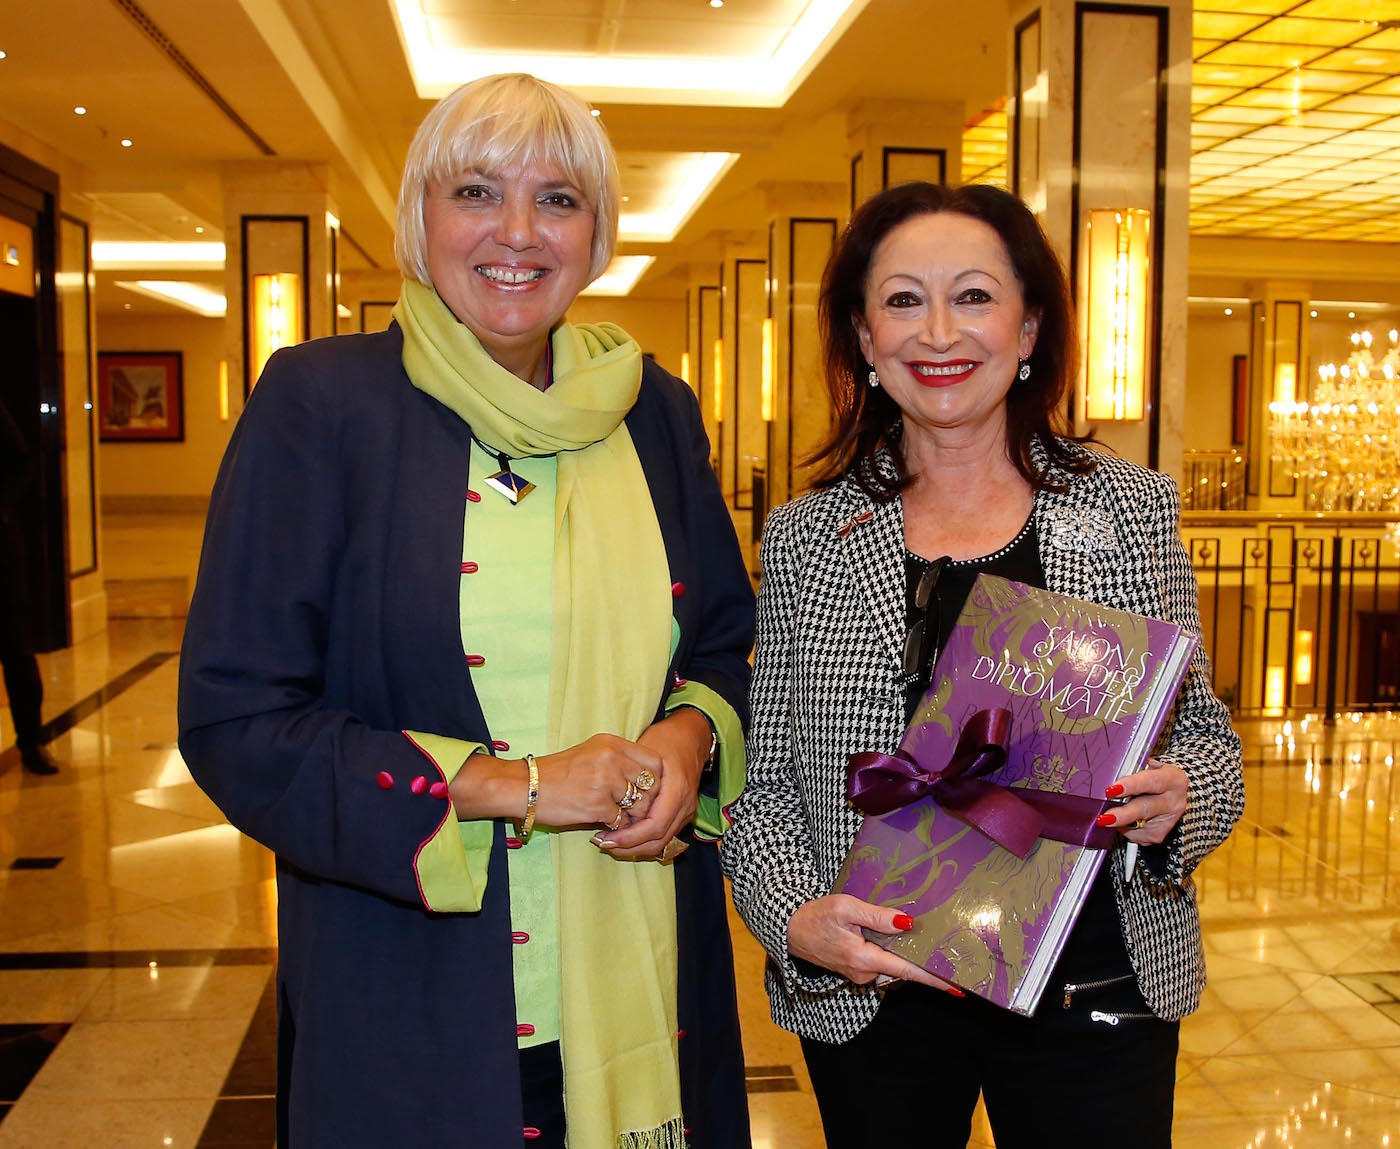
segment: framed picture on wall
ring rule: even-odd
[[[98,421],[101,440],[105,442],[126,441],[177,442],[184,440],[182,353],[177,351],[162,352],[98,352]]]

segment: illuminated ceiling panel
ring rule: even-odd
[[[697,2],[623,6],[562,3],[558,0],[514,0],[508,5],[483,6],[468,0],[390,0],[397,28],[419,97],[438,99],[465,81],[491,73],[525,71],[569,87],[593,102],[781,107],[869,1],[865,0],[763,0],[717,7]]]
[[[1400,0],[1196,0],[1193,21],[1194,38],[1191,219],[1192,234],[1400,241]]]
[[[1007,160],[1008,148],[1007,119],[1004,102],[970,119],[964,128],[962,140],[962,165],[960,183],[975,183],[990,184],[1003,188],[1008,188]]]

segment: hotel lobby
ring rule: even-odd
[[[590,103],[619,150],[623,196],[618,253],[569,318],[618,323],[699,397],[717,476],[755,582],[764,513],[808,488],[804,458],[829,427],[813,304],[825,257],[856,204],[899,181],[987,182],[1016,191],[1036,212],[1069,271],[1087,354],[1066,418],[1112,451],[1176,478],[1215,682],[1244,744],[1245,816],[1195,874],[1209,978],[1200,1008],[1181,1024],[1174,1143],[1187,1149],[1400,1145],[1400,540],[1400,0],[989,0],[139,0],[50,0],[0,17],[0,329],[26,369],[0,375],[0,395],[32,445],[36,468],[21,515],[30,554],[50,778],[22,770],[8,700],[0,692],[0,1149],[271,1147],[275,1142],[277,899],[274,856],[233,828],[193,781],[175,742],[178,656],[215,472],[262,364],[277,345],[386,328],[399,286],[393,251],[394,204],[408,139],[435,100],[473,76],[526,69],[571,87]],[[764,953],[730,907],[754,1146],[809,1149],[825,1144],[798,1040],[769,1020]],[[1103,1118],[1132,1139],[1106,1080]],[[930,1077],[951,1050],[930,1034]],[[995,1144],[980,1109],[970,1145]],[[160,413],[131,418],[158,387]]]

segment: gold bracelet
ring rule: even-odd
[[[518,835],[522,841],[527,841],[534,826],[539,788],[539,771],[533,754],[527,753],[524,759],[528,773],[528,786],[527,801],[525,817],[518,827]]]

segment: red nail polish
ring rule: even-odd
[[[908,931],[912,929],[914,924],[914,919],[909,915],[903,913],[895,914],[893,921],[893,926],[896,930],[903,931]]]
[[[947,993],[958,998],[963,998],[966,996],[965,992],[955,986],[948,986],[946,990]]]
[[[1106,812],[1096,818],[1096,826],[1101,827],[1110,827],[1115,825],[1117,820],[1116,815],[1112,813]]]
[[[1116,798],[1120,796],[1124,793],[1124,786],[1119,783],[1115,783],[1106,787],[1105,792],[1106,797],[1111,798]]]

